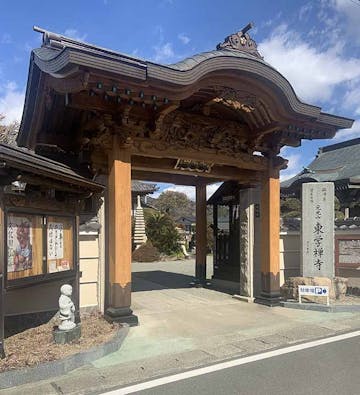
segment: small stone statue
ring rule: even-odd
[[[59,298],[59,318],[63,322],[58,326],[59,330],[70,330],[76,327],[75,320],[75,316],[74,314],[75,310],[75,306],[71,299],[72,291],[72,286],[68,284],[63,284],[60,289],[61,295]]]

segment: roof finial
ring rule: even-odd
[[[254,27],[254,24],[250,22],[243,29],[236,33],[230,35],[226,37],[223,43],[219,43],[216,48],[218,50],[223,50],[225,49],[238,51],[247,52],[261,59],[264,59],[257,50],[257,44],[250,36],[247,32]]]

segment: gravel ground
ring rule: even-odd
[[[108,341],[115,335],[119,327],[117,324],[110,324],[98,314],[94,314],[82,317],[81,324],[82,334],[81,338],[69,344],[61,345],[54,343],[52,331],[55,324],[56,326],[56,320],[52,319],[47,323],[34,328],[29,329],[6,338],[4,343],[6,356],[5,359],[0,360],[0,372],[27,367],[34,366],[38,364],[63,358],[80,352]]]

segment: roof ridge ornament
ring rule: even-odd
[[[237,51],[246,52],[263,60],[263,58],[258,51],[256,42],[253,40],[247,32],[254,27],[254,24],[250,22],[250,23],[246,25],[243,29],[236,33],[230,35],[226,37],[223,43],[219,43],[216,48],[218,50],[233,50]]]

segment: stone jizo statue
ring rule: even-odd
[[[61,330],[68,330],[72,329],[76,327],[75,320],[75,314],[74,316],[75,309],[75,305],[71,299],[72,291],[72,286],[68,284],[63,284],[60,289],[61,295],[59,298],[59,317],[62,322],[58,327]]]

